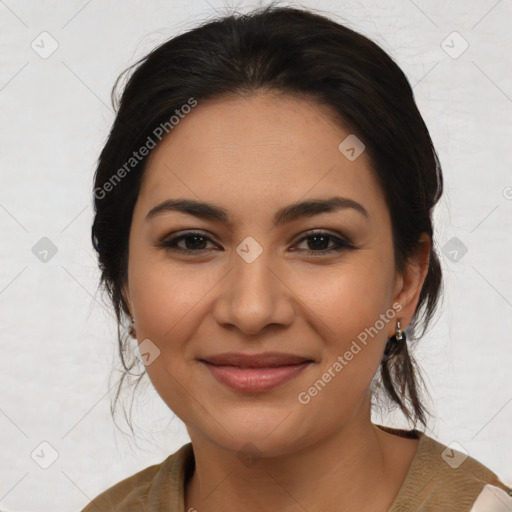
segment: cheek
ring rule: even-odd
[[[189,393],[193,392],[195,399],[203,403],[202,397],[191,379],[189,361],[192,356],[187,342],[198,327],[198,317],[206,291],[214,285],[205,283],[205,279],[192,271],[181,270],[176,266],[166,265],[161,262],[134,269],[130,284],[133,294],[135,310],[137,336],[139,344],[148,339],[155,344],[159,352],[153,362],[146,366],[146,371],[156,391],[171,410],[181,418],[185,417],[194,403]]]
[[[156,390],[168,405],[179,415],[182,407],[186,407],[187,390],[195,389],[194,384],[191,380],[189,364],[195,356],[193,344],[187,342],[196,335],[208,307],[208,292],[219,282],[219,277],[213,272],[199,271],[191,265],[187,269],[186,265],[167,264],[160,261],[142,266],[133,265],[130,282],[134,303],[138,343],[148,339],[156,345],[160,355],[150,365],[146,366],[146,370]]]
[[[329,339],[333,336],[340,340],[346,340],[351,336],[356,336],[362,330],[373,325],[390,306],[390,275],[384,266],[368,262],[362,258],[357,262],[344,264],[329,270],[319,268],[315,271],[309,272],[307,279],[302,279],[302,285],[298,280],[294,285],[294,290],[302,299],[315,315],[325,323],[325,327],[330,334]]]
[[[383,265],[372,263],[373,258],[361,258],[357,263],[342,265],[332,273],[318,271],[316,276],[309,276],[307,282],[314,283],[315,287],[309,288],[305,282],[296,294],[301,295],[316,322],[315,329],[323,340],[323,360],[318,370],[317,377],[327,382],[331,392],[325,393],[325,400],[335,400],[340,393],[355,398],[362,393],[370,383],[380,364],[390,325],[393,325],[395,312],[391,307],[390,277],[392,273]]]
[[[192,315],[194,310],[201,302],[205,294],[214,284],[214,278],[210,284],[207,273],[196,271],[175,265],[167,265],[160,262],[138,267],[134,265],[132,274],[130,278],[130,286],[134,300],[134,306],[138,336],[153,337],[162,341],[172,338],[179,338],[188,317]]]

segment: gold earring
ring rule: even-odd
[[[388,339],[385,347],[384,354],[384,360],[395,355],[399,354],[406,344],[406,336],[405,332],[401,328],[400,320],[397,323],[395,334]]]
[[[401,327],[400,321],[397,321],[397,324],[395,336],[394,335],[395,340],[400,341],[405,341],[405,334]]]

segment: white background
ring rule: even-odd
[[[164,40],[234,5],[214,0],[136,2],[87,0],[63,2],[0,1],[1,62],[0,67],[0,156],[1,160],[0,227],[4,242],[0,245],[0,429],[0,509],[6,511],[77,511],[104,489],[151,464],[158,463],[189,440],[181,421],[173,416],[145,379],[146,389],[137,395],[133,409],[138,445],[114,427],[110,414],[109,378],[112,367],[118,367],[114,314],[97,288],[99,274],[90,240],[92,217],[92,179],[96,161],[113,119],[109,93],[118,73]],[[436,239],[445,275],[445,291],[441,314],[416,351],[434,401],[436,417],[427,433],[446,444],[455,441],[500,476],[505,483],[512,485],[512,264],[512,72],[511,0],[356,1],[308,1],[301,5],[319,9],[375,40],[394,57],[407,75],[442,162],[446,189],[436,213]],[[48,469],[41,469],[30,456],[43,440],[53,445],[59,457]],[[31,250],[42,237],[49,237],[59,251],[45,264]],[[39,44],[45,30],[59,43],[55,53],[43,60],[30,45]],[[462,42],[449,35],[456,30],[470,46],[456,59],[441,47],[444,40],[458,51]],[[455,236],[468,248],[456,262],[445,246]],[[403,427],[394,415],[374,420]],[[256,4],[241,2],[238,9],[245,11]]]

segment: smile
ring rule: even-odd
[[[231,365],[218,365],[202,360],[200,363],[206,367],[217,381],[233,389],[244,392],[262,392],[267,391],[285,383],[296,377],[306,368],[310,365],[312,361],[307,361],[297,364],[291,364],[279,366],[259,367],[246,367]]]

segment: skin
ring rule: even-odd
[[[404,330],[413,316],[427,269],[430,239],[424,234],[421,248],[401,274],[395,270],[389,209],[371,170],[371,162],[366,152],[350,162],[337,147],[351,133],[334,120],[327,108],[301,98],[265,93],[200,102],[151,153],[133,216],[129,244],[129,264],[125,295],[135,323],[138,343],[149,338],[161,352],[146,369],[155,389],[173,412],[185,423],[194,448],[196,469],[186,485],[185,510],[193,507],[199,512],[244,510],[319,511],[332,510],[387,511],[401,486],[419,443],[378,430],[370,419],[370,384],[379,366],[387,339],[394,334],[397,319]],[[227,351],[244,352],[280,351],[306,356],[315,361],[294,379],[263,393],[243,393],[219,384],[196,358]],[[368,219],[353,209],[324,213],[279,226],[272,224],[277,209],[301,200],[334,196],[345,196],[362,204],[369,214]],[[365,328],[371,326],[395,303],[402,308],[306,406],[296,399],[324,374]],[[178,212],[167,212],[146,222],[146,213],[159,203],[173,197],[208,201],[228,210],[232,226]],[[355,248],[316,256],[314,241],[303,240],[305,231],[316,229],[349,241]],[[155,244],[191,229],[203,231],[207,239],[181,241],[178,246],[196,251],[188,255]],[[264,251],[249,264],[235,250],[247,236],[252,236]],[[259,458],[250,466],[237,457],[248,442],[257,447]],[[336,246],[330,238],[321,249]]]

